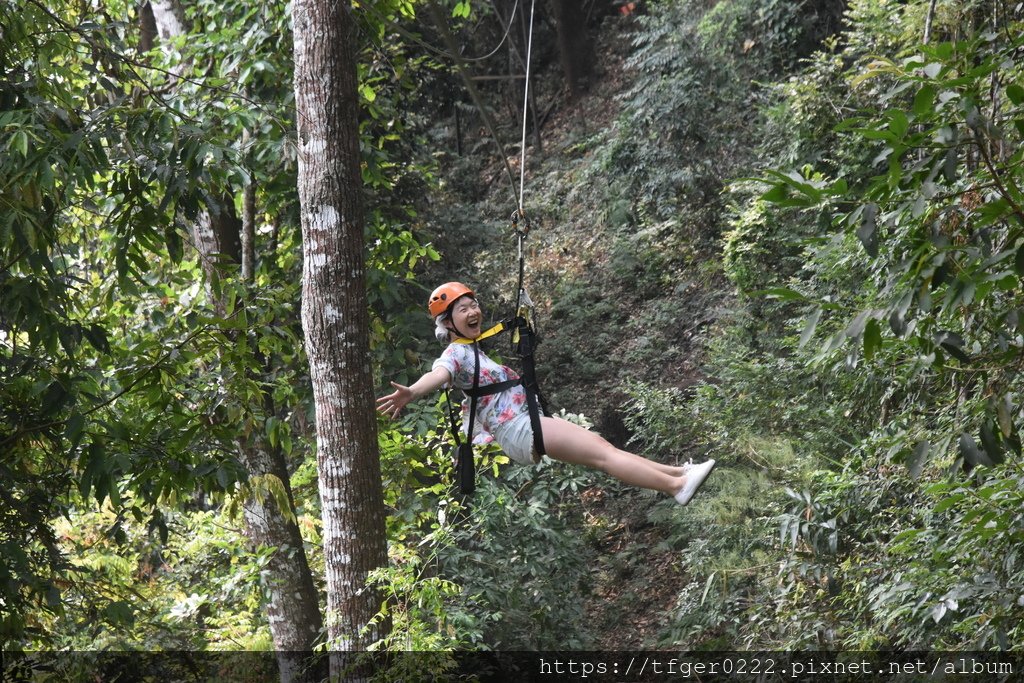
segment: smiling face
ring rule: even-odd
[[[456,334],[473,340],[481,334],[482,318],[482,311],[475,298],[467,295],[459,298],[450,309],[450,317],[446,322],[449,328]]]

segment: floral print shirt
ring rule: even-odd
[[[499,393],[477,398],[477,414],[475,424],[481,430],[479,434],[474,433],[474,443],[486,443],[493,440],[492,434],[497,426],[511,421],[528,410],[525,391],[520,384]],[[457,388],[467,390],[473,387],[475,364],[475,355],[471,344],[451,343],[433,364],[432,369],[444,367],[452,377],[451,385]],[[481,350],[480,355],[480,371],[478,385],[482,387],[491,384],[520,378],[518,374],[506,366],[497,364]],[[468,429],[469,398],[462,403],[463,417],[463,430]]]

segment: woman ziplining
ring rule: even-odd
[[[542,440],[533,427],[529,407],[533,401],[518,374],[508,367],[497,364],[479,349],[479,340],[488,333],[482,330],[483,314],[474,292],[463,283],[451,282],[440,286],[431,294],[428,309],[435,322],[437,339],[448,345],[430,370],[408,387],[391,381],[394,392],[377,399],[378,410],[394,418],[411,402],[447,386],[457,387],[471,397],[475,392],[478,405],[468,418],[492,436],[510,459],[521,464],[538,463],[541,453],[537,447],[555,460],[599,469],[627,484],[662,492],[673,497],[681,505],[687,505],[715,466],[713,459],[697,465],[689,463],[677,466],[659,463],[617,448],[599,435],[575,424],[555,417],[537,416]],[[472,441],[473,433],[467,429],[466,441]],[[487,386],[496,387],[499,391],[488,393]]]

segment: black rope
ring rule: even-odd
[[[481,116],[496,147],[509,179],[513,200],[518,207],[515,178],[506,156],[504,148],[497,134],[495,125],[477,89],[469,76],[464,60],[458,54],[458,49],[440,11],[435,2],[432,0],[426,4],[433,20],[446,45],[460,75],[463,79],[467,90]]]

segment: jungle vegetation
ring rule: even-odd
[[[479,449],[479,487],[469,506],[453,492],[444,400],[422,401],[401,420],[375,423],[387,560],[362,573],[379,610],[368,628],[344,627],[362,646],[388,650],[654,648],[725,650],[1014,649],[1024,645],[1024,472],[1021,455],[1024,352],[1024,7],[1010,0],[653,0],[629,2],[538,3],[526,141],[527,285],[537,309],[541,382],[560,413],[657,460],[716,457],[720,467],[688,508],[557,462],[515,467],[494,447]],[[302,320],[304,232],[297,115],[307,81],[294,81],[293,6],[284,3],[5,0],[0,8],[0,643],[4,650],[275,650],[283,613],[307,647],[332,648],[329,574],[344,553],[325,554],[314,384]],[[448,2],[435,13],[413,0],[352,3],[360,192],[350,209],[361,228],[364,277],[367,396],[420,375],[439,351],[423,306],[436,282],[466,280],[498,319],[515,299],[516,252],[508,221],[516,194],[457,64],[478,88],[508,160],[519,160],[525,23],[516,2]],[[280,612],[278,586],[308,580],[314,607]],[[274,516],[287,542],[259,536],[263,516]],[[448,31],[464,53],[457,59],[445,46]]]

